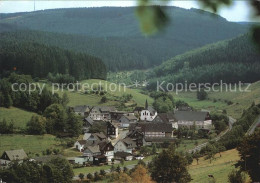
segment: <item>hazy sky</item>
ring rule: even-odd
[[[103,0],[69,1],[70,0],[60,1],[43,1],[35,0],[35,10],[52,9],[59,8],[82,7],[90,7],[113,6],[135,6],[137,1],[127,0],[123,1],[113,0],[107,1]],[[225,18],[230,21],[253,21],[251,20],[253,10],[251,8],[248,1],[234,1],[233,5],[229,7],[222,8],[219,14]],[[32,0],[25,1],[19,0],[21,1],[5,0],[0,0],[0,13],[10,13],[15,12],[34,11],[34,1]],[[200,8],[198,1],[173,0],[175,1],[170,1],[169,5],[181,7],[189,9],[190,8]]]

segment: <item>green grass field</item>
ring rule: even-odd
[[[31,112],[21,109],[13,107],[9,108],[6,108],[0,107],[0,120],[6,119],[7,122],[11,122],[9,121],[13,120],[15,127],[24,128],[25,128],[27,123],[31,118],[34,115],[38,115],[35,113]]]
[[[221,153],[223,157],[220,157],[218,153],[215,157],[217,159],[212,161],[212,163],[209,163],[209,160],[205,160],[204,157],[203,157],[199,159],[199,163],[197,166],[197,162],[195,159],[192,164],[192,165],[189,166],[189,173],[190,173],[193,180],[190,182],[198,183],[196,182],[203,183],[208,183],[213,178],[209,178],[208,175],[213,175],[217,183],[221,183],[228,182],[228,175],[234,168],[235,170],[234,164],[240,159],[238,153],[237,149],[233,149]]]
[[[56,149],[58,148],[61,149],[60,142],[61,141],[56,140],[56,137],[51,135],[36,136],[34,135],[1,135],[0,138],[0,154],[1,154],[6,150],[20,149],[24,149],[26,153],[27,153],[31,152],[34,156],[36,153],[40,154],[44,150],[53,148]]]
[[[241,114],[242,114],[243,110],[247,108],[254,102],[257,104],[260,103],[260,81],[257,82],[252,84],[249,89],[252,91],[248,92],[239,92],[241,91],[233,92],[230,91],[226,92],[209,92],[208,95],[208,99],[206,100],[200,101],[197,99],[196,92],[183,92],[176,94],[177,93],[172,93],[173,97],[177,100],[182,100],[186,102],[191,106],[198,110],[204,109],[209,110],[212,112],[221,112],[225,109],[229,115],[237,119],[240,118]],[[228,105],[226,101],[230,101],[234,104]],[[245,90],[245,87],[241,88]]]
[[[107,98],[112,98],[115,100],[108,100],[108,102],[104,103],[100,103],[102,96],[94,94],[85,94],[81,87],[81,91],[72,92],[64,89],[63,91],[60,90],[56,92],[61,96],[65,91],[67,93],[70,100],[68,105],[70,106],[83,105],[89,105],[94,106],[101,105],[108,106],[110,105],[115,106],[120,103],[116,100],[124,94],[131,94],[133,97],[134,102],[136,102],[138,106],[144,106],[145,104],[145,100],[147,99],[149,104],[153,104],[153,99],[150,97],[146,95],[140,93],[140,90],[136,89],[132,89],[126,88],[125,91],[123,86],[119,87],[119,85],[113,86],[115,85],[110,85],[111,83],[107,81],[95,79],[90,79],[92,80],[87,80],[81,81],[81,85],[85,83],[85,86],[87,86],[88,84],[89,88],[88,89],[91,89],[91,85],[93,84],[93,87],[98,87],[100,81],[103,88],[103,90],[107,91],[107,95],[106,93]],[[47,89],[51,89],[53,88],[49,85],[47,84],[45,85],[49,88]],[[85,90],[87,90],[87,88],[88,87],[84,87],[86,88]],[[58,88],[53,87],[56,89]],[[111,88],[108,87],[111,86]],[[114,90],[115,87],[115,92]]]

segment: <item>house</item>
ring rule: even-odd
[[[121,117],[122,116],[127,112],[121,111],[111,111],[110,113],[111,117],[111,120],[119,120]]]
[[[139,130],[135,129],[132,129],[134,130],[128,132],[126,135],[126,137],[130,138],[135,142],[137,147],[141,147],[147,144],[146,143],[143,133]]]
[[[104,135],[105,134],[101,132],[99,133],[85,133],[83,137],[83,140],[79,140],[75,142],[74,147],[75,148],[79,150],[81,152],[82,152],[87,148],[85,147],[96,145],[102,141],[106,141],[107,139],[108,138]]]
[[[174,129],[178,129],[178,123],[177,123],[173,112],[169,112],[167,113],[158,113],[157,115],[152,122],[159,123],[157,122],[162,123],[170,123],[172,124],[172,128]]]
[[[131,153],[123,152],[116,152],[114,155],[114,156],[116,160],[120,160],[123,159],[127,161],[131,161],[133,159],[133,155]]]
[[[111,162],[114,157],[114,147],[111,142],[105,141],[103,141],[98,144],[99,146],[99,147],[101,154],[105,156],[108,162]]]
[[[84,123],[84,125],[83,123],[84,127],[89,128],[93,126],[94,122],[94,120],[88,116],[88,117],[83,119]]]
[[[145,122],[140,122],[138,123],[134,125],[134,124],[129,127],[129,131],[132,132],[136,131],[141,133],[142,134],[143,134],[145,140],[143,142],[144,145],[148,145],[152,143],[152,142],[157,143],[161,143],[167,140],[168,141],[172,141],[174,140],[172,130],[173,132],[172,124],[170,123],[163,123]]]
[[[132,154],[135,149],[137,146],[136,147],[136,142],[135,142],[130,138],[127,137],[127,138],[119,140],[114,146],[114,152],[127,152]]]
[[[87,161],[93,161],[93,157],[96,156],[101,155],[101,152],[98,145],[95,145],[91,146],[87,146],[84,151],[83,153],[83,157],[84,155],[87,159]]]
[[[114,157],[114,148],[110,141],[101,141],[97,144],[89,145],[90,146],[85,146],[85,149],[83,153],[83,156],[86,157],[85,160],[90,161],[96,161],[96,163],[104,163],[104,156],[105,158],[105,162],[109,161],[110,163]]]
[[[172,137],[172,133],[173,129],[172,128],[172,124],[168,123],[158,123],[148,122],[150,123],[145,122],[143,123],[137,124],[140,126],[145,138],[170,138]]]
[[[89,115],[91,119],[92,118],[94,120],[111,120],[111,117],[110,112],[115,111],[115,107],[111,106],[96,106],[92,108]]]
[[[1,157],[0,160],[0,166],[8,166],[12,161],[16,161],[21,162],[25,159],[29,158],[28,157],[24,150],[22,149],[18,150],[14,150],[4,151],[4,152]]]
[[[112,138],[117,138],[118,136],[118,126],[112,122],[107,122],[107,136],[110,136]]]
[[[73,147],[77,149],[81,152],[84,150],[84,147],[87,142],[87,140],[79,140],[75,142]]]
[[[196,129],[211,129],[212,127],[212,122],[209,112],[199,111],[175,111],[174,115],[175,119],[175,123],[176,121],[178,124],[178,128],[184,127],[187,128],[192,129],[195,125]]]
[[[80,106],[76,106],[73,108],[75,113],[81,116],[87,116],[89,113],[91,109],[91,107],[86,105],[78,105]]]
[[[106,135],[102,132],[98,132],[100,133],[85,133],[83,137],[83,140],[87,140],[85,141],[93,143],[95,141],[99,142],[107,139]]]
[[[150,106],[148,106],[148,103],[146,99],[145,109],[141,111],[141,113],[140,120],[145,121],[153,121],[154,119],[157,115],[157,111]]]
[[[130,113],[126,114],[122,116],[121,117],[119,120],[120,125],[122,128],[126,128],[129,127],[130,123],[136,123],[138,119],[137,119],[133,113]]]

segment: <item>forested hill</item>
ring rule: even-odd
[[[106,67],[104,63],[99,59],[89,55],[66,50],[56,47],[46,46],[41,44],[28,42],[21,42],[6,40],[0,37],[0,75],[2,75],[6,72],[12,71],[15,67],[16,72],[19,73],[32,75],[34,77],[46,77],[48,73],[53,73],[68,74],[75,77],[77,79],[98,78],[102,79],[106,79]]]
[[[173,7],[168,7],[167,10],[170,18],[170,22],[166,29],[161,33],[151,37],[144,37],[140,31],[138,20],[135,15],[135,7],[129,7],[121,8],[103,7],[101,8],[86,8],[60,9],[40,11],[18,14],[0,14],[0,23],[1,25],[0,32],[7,31],[6,26],[14,26],[9,29],[14,30],[21,26],[23,29],[27,29],[57,33],[64,33],[69,35],[53,36],[53,41],[49,40],[48,44],[84,52],[93,55],[102,59],[109,69],[114,71],[119,70],[144,69],[160,64],[164,61],[184,52],[212,43],[222,40],[233,38],[247,31],[247,26],[229,22],[219,16],[208,13],[202,13],[196,9],[189,10]],[[70,43],[70,41],[74,42],[79,42],[79,46]],[[30,34],[28,39],[34,39]],[[46,34],[40,36],[51,36]],[[40,42],[36,38],[34,41]]]
[[[236,83],[240,81],[246,83],[254,82],[259,80],[260,76],[260,55],[259,51],[256,47],[251,40],[250,35],[247,34],[231,40],[224,41],[209,45],[186,53],[175,57],[165,62],[159,66],[154,68],[153,70],[149,87],[150,89],[154,89],[156,86],[156,82],[157,80],[175,83],[179,82],[183,83],[186,81],[189,83],[193,82],[196,83],[218,83],[222,80],[228,83]]]
[[[106,38],[108,39],[100,38],[92,38],[87,36],[56,33],[37,31],[29,31],[19,30],[21,31],[16,31],[0,33],[0,39],[3,38],[7,40],[11,40],[28,41],[52,46],[56,46],[62,48],[72,50],[79,53],[84,53],[95,56],[102,59],[102,60],[111,70],[124,69],[132,69],[147,68],[150,66],[148,58],[149,53],[149,49],[153,50],[152,46],[143,49],[143,52],[134,46],[136,44],[131,42],[135,40],[127,38]],[[155,49],[153,55],[157,54]]]

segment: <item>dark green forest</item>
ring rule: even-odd
[[[173,7],[168,7],[167,10],[170,20],[169,24],[165,30],[158,34],[150,37],[146,37],[141,33],[135,13],[135,8],[112,8],[105,7],[101,8],[87,8],[61,9],[40,11],[18,14],[0,14],[0,32],[13,31],[21,29],[24,31],[2,34],[1,37],[8,37],[14,39],[20,39],[59,47],[89,54],[101,58],[106,65],[109,71],[114,71],[140,69],[144,69],[159,65],[164,61],[190,50],[218,41],[232,38],[244,33],[248,30],[247,26],[229,22],[223,18],[214,14],[202,12],[194,9],[189,10]],[[37,30],[40,32],[29,31],[27,30]]]
[[[0,73],[4,75],[15,68],[17,73],[26,74],[30,75],[34,77],[38,77],[42,78],[46,77],[48,73],[53,73],[68,74],[80,80],[83,79],[93,78],[106,79],[106,67],[102,61],[98,58],[86,54],[80,53],[76,53],[72,51],[62,49],[57,47],[49,46],[31,42],[19,41],[20,40],[15,41],[15,39],[12,40],[1,37],[0,40]]]
[[[154,68],[148,77],[148,78],[152,78],[148,87],[150,89],[155,89],[157,80],[169,82],[174,83],[183,83],[187,80],[187,83],[209,83],[220,82],[220,80],[227,83],[236,83],[239,81],[247,83],[248,82],[254,82],[259,80],[260,76],[260,54],[255,46],[251,41],[250,35],[246,34],[231,40],[220,42],[203,47],[186,53],[182,55],[177,56],[165,62],[159,66]]]

